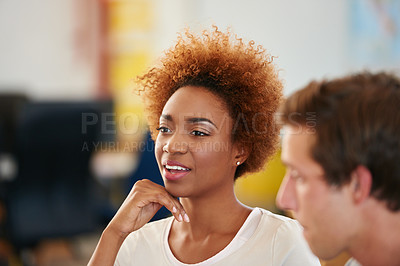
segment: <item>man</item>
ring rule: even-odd
[[[362,265],[400,265],[400,81],[395,76],[384,73],[373,74],[369,73],[361,73],[330,81],[312,82],[303,89],[290,96],[282,107],[282,121],[285,125],[285,132],[283,140],[282,161],[287,165],[287,172],[280,188],[277,198],[277,203],[280,208],[291,211],[304,228],[303,234],[313,252],[321,259],[331,259],[346,250],[353,258],[347,265],[358,265],[357,261]]]

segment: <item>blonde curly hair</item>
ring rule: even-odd
[[[211,31],[204,30],[198,37],[188,29],[178,36],[177,44],[165,52],[165,56],[161,60],[161,64],[152,68],[145,74],[137,78],[140,87],[139,92],[144,95],[145,111],[148,116],[148,123],[154,140],[157,136],[157,128],[164,105],[175,91],[184,86],[193,86],[204,87],[222,99],[226,104],[235,125],[232,130],[233,142],[238,142],[248,147],[250,152],[246,161],[237,168],[235,178],[251,172],[256,172],[262,169],[268,159],[275,153],[278,142],[279,128],[274,117],[282,98],[282,84],[278,77],[277,70],[273,63],[273,57],[260,46],[256,46],[254,40],[245,45],[242,39],[232,34],[229,30],[225,33],[219,31],[215,25]]]

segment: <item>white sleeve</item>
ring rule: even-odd
[[[124,266],[129,265],[133,262],[131,257],[137,241],[135,241],[135,234],[131,233],[125,240],[121,246],[118,253],[115,261],[114,266]]]
[[[319,260],[311,251],[307,243],[303,237],[302,232],[302,228],[297,221],[292,220],[286,222],[279,227],[275,236],[274,242],[273,259],[273,265],[301,266],[308,265],[321,265]]]

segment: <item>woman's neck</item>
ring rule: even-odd
[[[172,252],[177,259],[186,263],[197,263],[213,256],[226,247],[232,240],[244,223],[251,211],[251,209],[238,201],[234,193],[232,185],[232,189],[220,190],[216,193],[210,193],[206,196],[200,197],[195,197],[181,198],[181,202],[190,218],[190,223],[178,222],[174,219],[168,238],[168,243]]]
[[[189,198],[181,198],[181,202],[190,219],[190,223],[174,223],[174,229],[188,233],[194,237],[200,237],[215,233],[216,234],[227,234],[236,233],[244,222],[250,213],[252,209],[239,202],[234,193],[233,189],[229,191],[222,192],[218,195],[207,195],[207,197]]]

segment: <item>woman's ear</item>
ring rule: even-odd
[[[372,184],[372,177],[371,173],[368,168],[362,165],[358,165],[353,171],[351,175],[351,183],[350,183],[353,195],[354,202],[357,204],[364,202],[370,195]]]
[[[250,153],[250,148],[241,143],[239,143],[235,145],[234,151],[235,157],[234,156],[235,163],[237,166],[243,164],[247,159]]]

